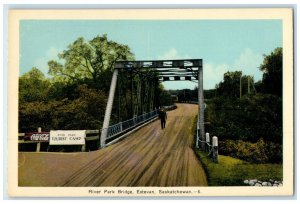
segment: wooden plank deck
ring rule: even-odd
[[[19,186],[125,186],[207,186],[207,181],[206,176],[202,167],[192,149],[193,144],[192,125],[198,110],[198,106],[191,104],[178,104],[178,109],[168,112],[168,118],[165,130],[161,129],[159,119],[153,122],[140,129],[121,141],[106,148],[94,152],[72,153],[19,153]]]

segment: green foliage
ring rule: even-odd
[[[163,85],[161,84],[159,84],[158,91],[159,98],[158,99],[159,106],[166,106],[173,105],[174,103],[174,99],[172,97],[172,91],[166,90],[165,90]]]
[[[87,85],[80,85],[77,90],[79,93],[79,97],[74,100],[70,101],[66,99],[63,102],[62,106],[58,107],[55,111],[53,116],[53,126],[57,129],[99,129],[101,126],[105,108],[106,104],[106,99],[105,94],[101,91],[97,91],[96,89],[88,88]]]
[[[211,89],[209,90],[204,90],[204,99],[207,99],[205,100],[210,99],[216,97],[216,90],[215,89]]]
[[[282,71],[283,67],[282,60],[282,48],[276,48],[272,53],[268,55],[264,55],[264,60],[262,64],[260,66],[260,70],[264,72],[262,82],[262,90],[264,93],[268,93],[276,95],[280,97],[282,97]]]
[[[206,126],[206,131],[218,136],[220,141],[220,149],[221,153],[253,162],[260,163],[269,162],[274,163],[278,163],[282,162],[282,138],[283,134],[282,125],[283,122],[282,111],[282,48],[276,48],[270,55],[266,55],[259,69],[264,72],[262,80],[254,83],[252,77],[247,76],[243,76],[241,71],[230,72],[224,73],[224,80],[216,86],[216,93],[217,97],[211,99],[206,102],[208,105],[205,111],[207,121],[211,124]],[[242,92],[242,97],[240,97],[240,89]]]
[[[32,101],[34,102],[21,103],[19,106],[19,132],[25,132],[36,131],[37,127],[41,127],[46,130],[49,130],[51,127],[51,117],[52,111],[61,103],[56,101],[54,102],[46,102]]]
[[[205,168],[208,179],[209,186],[241,186],[245,185],[243,182],[244,180],[249,179],[267,180],[272,179],[281,181],[283,177],[283,171],[282,164],[252,164],[239,159],[237,159],[227,156],[219,155],[219,163],[213,163],[211,159],[206,154],[201,151],[197,151],[197,154],[200,158],[200,160],[204,167]]]
[[[178,101],[180,102],[189,101],[198,101],[198,88],[196,87],[192,90],[188,89],[176,90],[170,90],[170,92],[172,95],[176,95],[178,97]]]
[[[165,90],[161,90],[159,97],[159,101],[161,106],[166,106],[173,105],[174,103],[173,98],[171,96],[170,92],[169,92]]]
[[[223,96],[233,98],[238,98],[240,93],[239,91],[240,85],[240,78],[242,77],[242,73],[241,71],[229,72],[229,71],[225,73],[223,78],[223,82],[220,82],[216,87],[217,94]]]
[[[121,44],[108,39],[106,35],[96,37],[89,41],[81,37],[70,44],[66,50],[59,54],[59,61],[50,60],[48,63],[49,69],[49,73],[52,77],[51,79],[47,78],[35,67],[29,72],[20,77],[19,90],[20,97],[19,104],[19,132],[35,131],[37,127],[41,127],[45,130],[56,129],[100,129],[102,124],[112,73],[116,60],[133,60],[134,56],[127,45]],[[125,86],[121,87],[125,95],[122,99],[120,109],[128,110],[128,85],[128,79],[123,77],[122,82]],[[116,113],[112,114],[112,123],[116,122]],[[128,117],[130,114],[125,111],[120,112],[125,114],[124,118]]]
[[[226,72],[224,75],[223,81],[216,85],[216,95],[219,97],[236,98],[240,98],[240,91],[242,96],[249,92],[251,93],[256,92],[271,94],[278,95],[276,96],[282,97],[282,48],[277,48],[268,55],[264,55],[264,62],[260,65],[259,69],[263,72],[263,76],[262,80],[254,84],[253,77],[249,76],[242,75],[242,71]]]
[[[53,129],[100,129],[103,119],[106,102],[106,97],[104,93],[95,89],[89,88],[85,85],[79,85],[75,91],[79,94],[78,98],[71,100],[65,98],[61,100],[57,100],[53,99],[48,101],[35,101],[23,103],[20,103],[19,112],[19,131],[21,132],[36,131],[36,127],[42,127],[46,131]]]
[[[282,145],[282,100],[274,95],[260,94],[255,95],[248,95],[244,96],[240,99],[220,98],[216,98],[212,99],[207,102],[207,107],[205,111],[206,119],[210,124],[209,130],[211,134],[217,135],[221,141],[227,140],[228,139],[255,142],[262,138],[266,141],[271,141]]]
[[[282,145],[276,144],[272,142],[265,142],[261,137],[256,143],[246,142],[239,140],[233,141],[235,140],[230,140],[220,141],[219,144],[219,153],[222,154],[237,158],[254,163],[282,163]]]
[[[44,75],[41,71],[36,68],[32,68],[28,73],[26,73],[19,78],[19,103],[28,102],[39,101],[43,101],[47,100],[48,96],[47,96],[50,86],[50,81],[46,79]]]
[[[89,84],[98,89],[108,89],[112,71],[117,60],[133,60],[134,58],[133,54],[128,46],[112,41],[107,38],[107,34],[102,36],[98,36],[89,41],[87,41],[81,37],[68,46],[68,49],[59,54],[60,61],[63,61],[63,63],[52,60],[48,62],[49,68],[49,74],[53,76],[55,80],[64,81],[83,81],[88,84]]]
[[[254,82],[253,77],[244,75],[243,76],[241,71],[229,72],[229,71],[224,74],[224,76],[223,81],[216,85],[216,95],[218,96],[235,99],[240,97],[240,95],[244,95],[250,92],[250,93],[254,91],[252,86],[251,86]]]

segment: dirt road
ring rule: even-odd
[[[161,130],[159,119],[153,122],[135,132],[120,142],[98,151],[82,153],[19,153],[19,186],[207,186],[207,181],[204,171],[200,163],[197,159],[192,149],[193,142],[192,129],[192,124],[197,112],[197,105],[185,104],[178,104],[178,109],[168,112],[168,118],[165,130]]]

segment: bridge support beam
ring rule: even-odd
[[[203,69],[202,60],[199,61],[198,74],[198,105],[199,109],[198,114],[198,126],[200,129],[200,134],[197,136],[201,138],[197,138],[198,146],[199,148],[201,145],[202,150],[205,151],[205,145],[206,137],[205,139],[204,121],[204,103],[203,84]],[[199,141],[201,140],[202,142]]]
[[[117,83],[118,69],[115,69],[113,73],[110,89],[108,100],[105,113],[103,125],[100,140],[100,147],[103,148],[104,148],[106,144],[105,144],[107,136],[109,124],[114,99],[115,91]]]

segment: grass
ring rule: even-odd
[[[205,169],[208,180],[209,186],[241,186],[246,185],[242,182],[247,179],[256,179],[264,181],[268,181],[270,179],[278,180],[282,181],[282,173],[283,169],[281,164],[254,164],[241,160],[227,156],[219,155],[219,163],[213,163],[211,158],[207,156],[208,155],[200,150],[197,153],[203,166]]]

